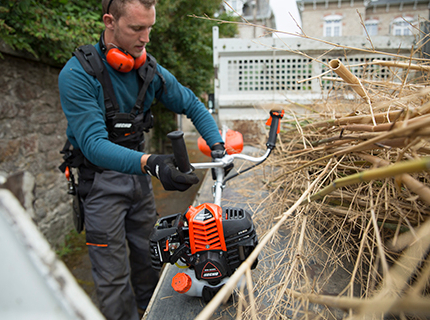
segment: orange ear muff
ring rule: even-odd
[[[132,70],[133,68],[136,69],[140,68],[146,61],[147,56],[145,47],[143,50],[142,55],[135,59],[131,55],[124,51],[119,48],[113,48],[108,50],[106,57],[108,64],[118,71],[126,73]]]
[[[142,53],[139,57],[135,59],[134,69],[138,69],[139,68],[145,64],[147,58],[146,49],[144,48]]]
[[[118,71],[126,73],[132,70],[134,66],[134,58],[129,54],[118,48],[111,48],[113,49],[109,49],[106,55],[107,62],[108,62],[110,66],[111,66]]]

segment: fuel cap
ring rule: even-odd
[[[192,284],[192,280],[190,276],[184,273],[178,273],[173,277],[172,282],[172,286],[174,290],[181,294],[185,293],[190,289]]]

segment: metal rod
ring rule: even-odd
[[[216,173],[217,179],[214,186],[214,196],[213,194],[214,200],[214,204],[221,206],[221,202],[223,187],[224,172],[223,168],[216,168]]]
[[[259,157],[254,157],[242,154],[227,155],[224,157],[220,159],[221,160],[217,162],[197,163],[192,163],[191,165],[197,170],[202,169],[217,168],[221,168],[226,166],[232,162],[236,159],[239,159],[248,161],[256,163],[264,160],[267,158],[271,151],[269,148],[268,150],[266,150],[265,154]]]

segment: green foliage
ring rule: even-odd
[[[28,51],[36,57],[58,65],[64,64],[71,56],[73,51],[80,45],[96,43],[104,26],[102,20],[101,0],[3,0],[0,4],[0,38],[14,49]],[[192,18],[191,15],[212,17],[221,8],[222,0],[203,1],[199,0],[159,0],[157,6],[157,21],[151,33],[151,41],[147,47],[148,51],[184,85],[188,87],[199,96],[204,92],[212,92],[211,82],[214,74],[212,62],[212,27],[218,23],[207,19]],[[158,119],[155,130],[157,136],[162,137],[169,132],[175,129],[174,116],[165,109],[157,107],[155,113]],[[233,37],[238,29],[235,24],[220,24],[220,37]],[[223,14],[217,19],[228,20],[234,19]]]
[[[214,73],[213,67],[212,34],[212,27],[219,24],[208,19],[200,19],[191,17],[191,15],[212,17],[221,8],[222,0],[203,1],[199,0],[159,0],[157,6],[157,20],[151,32],[150,39],[147,49],[163,67],[167,68],[183,85],[189,87],[198,97],[204,92],[213,92],[213,87],[211,86]],[[166,109],[157,105],[153,110],[155,120],[153,141],[158,145],[153,145],[159,153],[163,151],[163,146],[167,142],[166,134],[177,129],[174,114]],[[220,37],[232,37],[238,32],[235,24],[220,24]],[[224,14],[217,19],[228,20],[234,19]]]
[[[157,6],[157,21],[151,32],[151,41],[147,47],[149,52],[156,57],[157,61],[173,73],[183,85],[190,87],[198,96],[203,92],[209,92],[213,90],[210,86],[210,81],[213,77],[212,36],[212,27],[218,24],[217,22],[191,17],[191,15],[213,17],[216,12],[221,8],[222,0],[203,1],[199,0],[159,0]],[[220,24],[220,37],[232,37],[237,31],[236,25],[230,24]],[[233,19],[225,15],[218,17],[227,20]]]
[[[62,259],[72,258],[82,252],[87,250],[86,246],[85,233],[78,234],[74,229],[67,234],[66,234],[64,242],[57,246],[56,251],[57,256]]]
[[[0,5],[0,38],[15,50],[26,50],[38,58],[43,58],[57,64],[63,64],[69,59],[75,48],[83,44],[94,43],[98,38],[103,28],[103,24],[101,20],[101,9],[100,0],[7,0]]]
[[[154,115],[154,127],[152,130],[151,148],[150,153],[166,153],[165,146],[170,143],[169,139],[167,137],[167,133],[177,130],[176,117],[175,113],[165,108],[160,102],[151,107],[152,114]]]
[[[70,57],[75,48],[81,45],[97,42],[104,25],[101,18],[101,0],[5,0],[0,2],[0,38],[15,50],[26,50],[38,58],[45,58],[57,64],[64,64]],[[222,0],[205,1],[191,0],[159,0],[157,7],[157,22],[151,36],[151,43],[147,48],[157,59],[177,76],[179,80],[199,93],[206,89],[213,74],[212,69],[212,27],[216,22],[188,17],[193,14],[200,16],[206,15],[212,17],[220,7]],[[233,36],[236,31],[235,25],[221,25],[221,36]]]

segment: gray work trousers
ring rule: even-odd
[[[137,306],[145,310],[149,302],[158,280],[158,273],[152,269],[149,252],[149,236],[156,220],[156,211],[150,175],[138,176],[124,174],[109,170],[105,170],[101,173],[96,173],[90,190],[84,201],[86,237],[89,254],[92,265],[92,272],[101,311],[108,320],[138,320]]]

